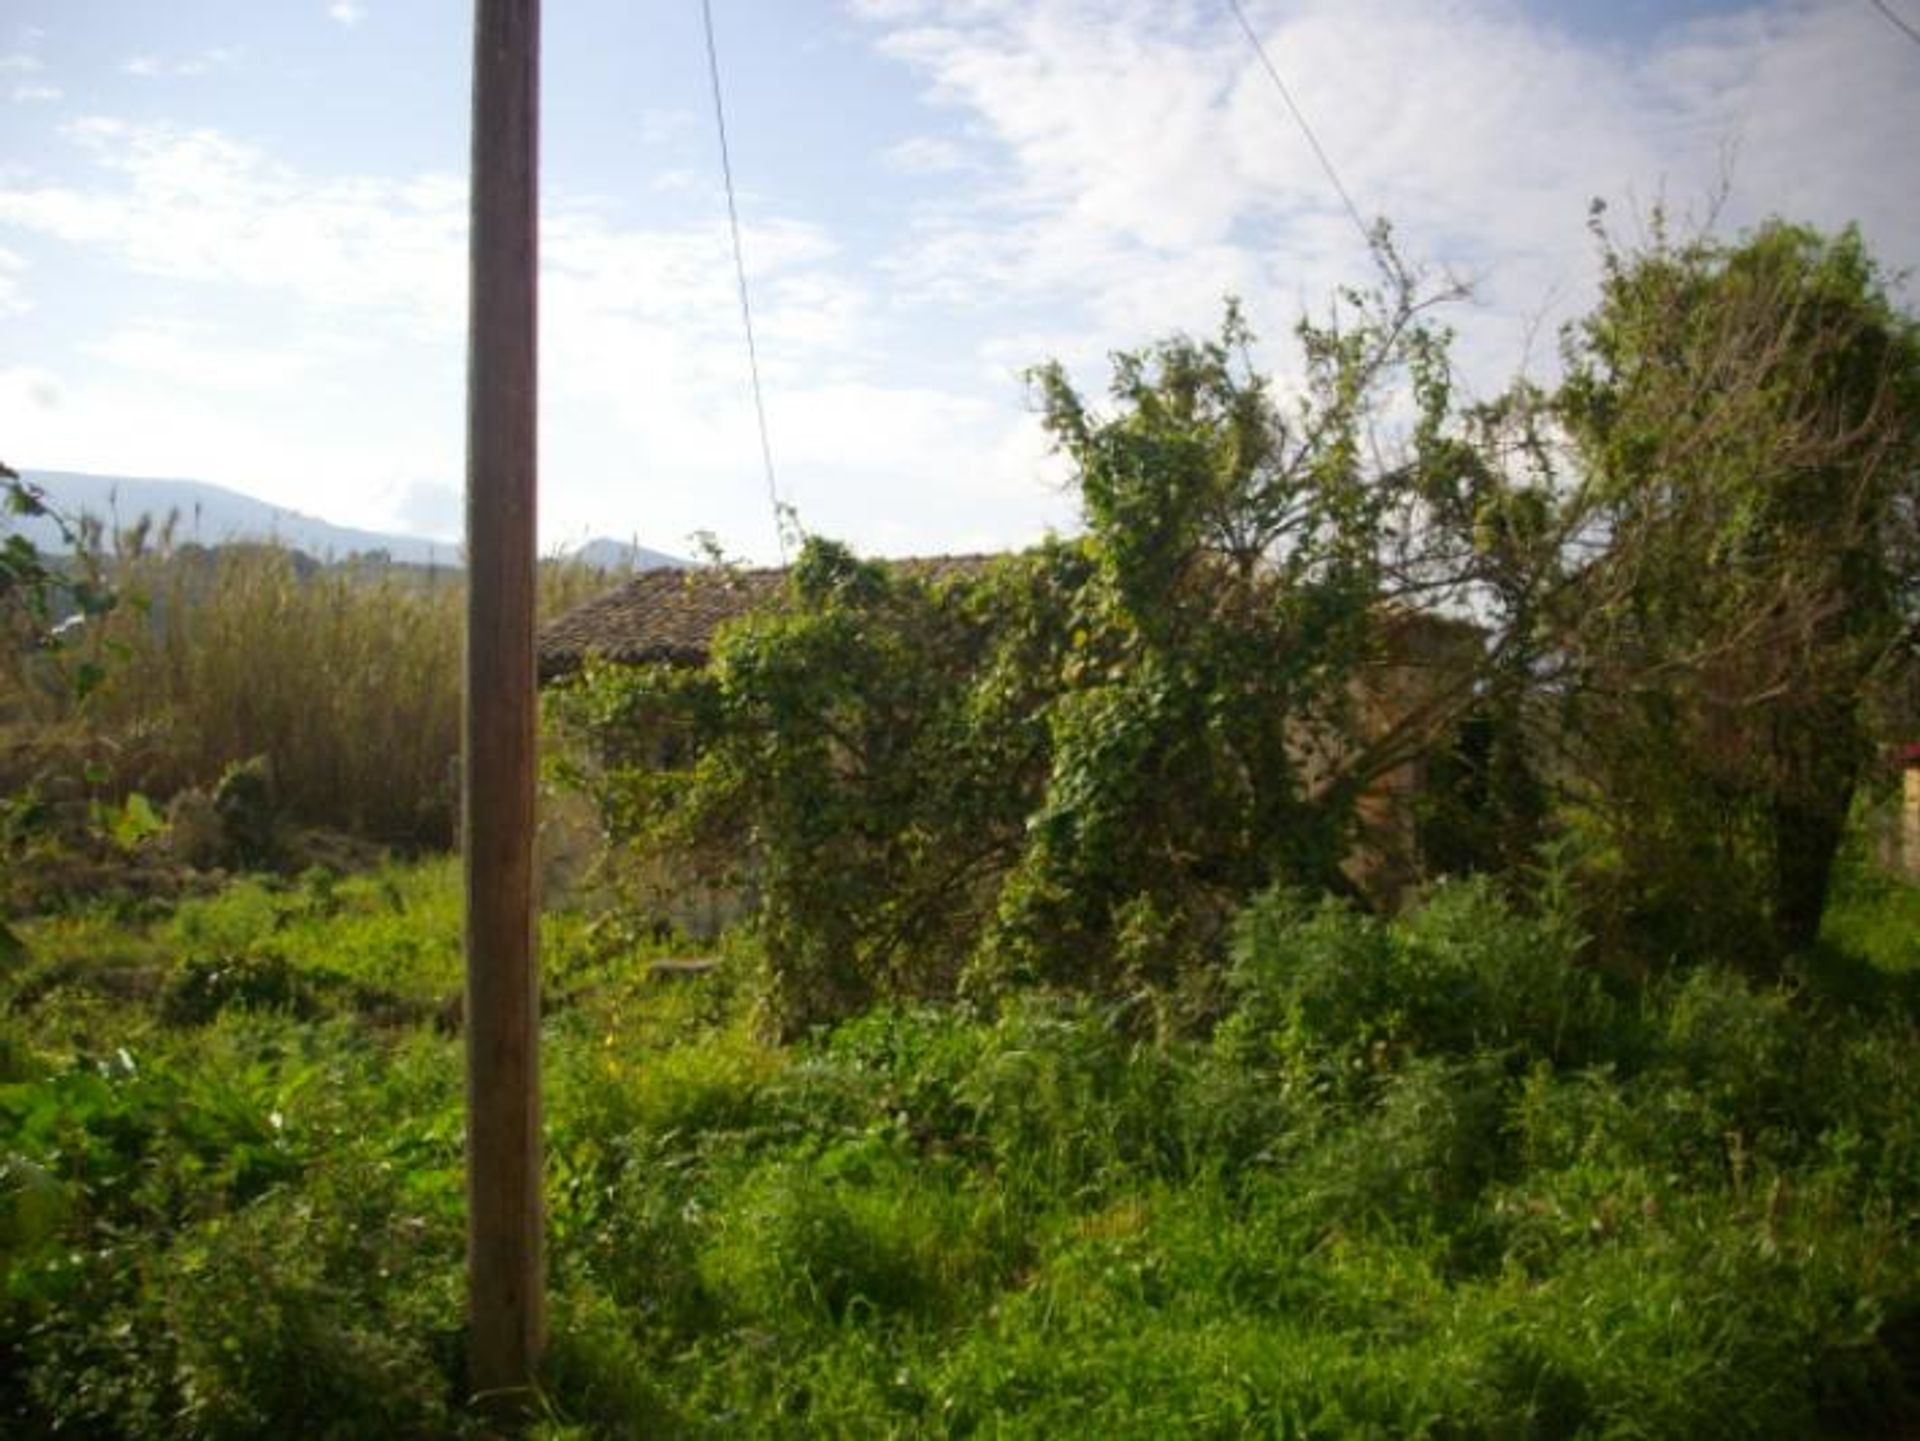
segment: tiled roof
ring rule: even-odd
[[[701,665],[707,660],[714,634],[723,623],[775,605],[786,594],[787,570],[714,568],[659,569],[642,572],[614,590],[574,608],[545,627],[538,637],[539,670],[543,680],[565,675],[578,668],[590,654],[625,664],[662,663]],[[918,558],[886,562],[891,567],[920,579],[944,579],[978,572],[994,556],[962,555]]]

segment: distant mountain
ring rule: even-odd
[[[174,540],[211,545],[243,540],[273,540],[321,559],[344,559],[351,555],[384,551],[394,561],[418,564],[458,565],[461,561],[459,546],[406,535],[344,527],[216,485],[189,480],[141,478],[52,471],[22,471],[23,478],[43,489],[54,508],[70,518],[91,514],[108,526],[126,528],[147,515],[157,529],[174,516]],[[58,545],[58,534],[48,521],[29,521],[24,528],[29,538],[45,548]]]
[[[646,570],[663,568],[682,569],[692,567],[693,562],[629,542],[624,542],[602,537],[588,541],[566,553],[568,558],[589,567],[606,571]]]
[[[65,516],[93,515],[109,526],[128,527],[147,515],[158,528],[173,516],[175,543],[194,542],[209,546],[241,540],[272,540],[325,561],[383,554],[395,564],[454,567],[464,564],[460,545],[409,535],[341,526],[219,486],[192,480],[141,478],[54,471],[22,471],[23,477],[43,490],[53,506]],[[608,540],[595,540],[569,554],[601,569],[619,570],[688,565],[686,561],[644,547]],[[59,547],[57,528],[46,520],[14,521],[43,550]]]

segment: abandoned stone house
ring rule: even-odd
[[[592,656],[616,664],[694,666],[707,664],[717,631],[728,622],[776,606],[787,592],[788,572],[782,568],[651,569],[554,620],[538,636],[538,665],[543,685],[573,674]],[[1367,670],[1357,683],[1359,724],[1371,740],[1399,727],[1418,726],[1423,712],[1446,710],[1435,702],[1470,679],[1482,643],[1481,632],[1465,622],[1408,613],[1389,628],[1389,659]],[[1430,779],[1424,748],[1417,745],[1368,783],[1357,806],[1361,840],[1346,868],[1353,879],[1376,898],[1392,902],[1423,874],[1419,818]],[[985,554],[901,559],[890,564],[917,578],[936,581],[976,574],[998,557]],[[1303,751],[1326,751],[1341,740],[1303,738]]]

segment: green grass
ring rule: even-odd
[[[934,1009],[876,1013],[790,1048],[763,1044],[728,967],[708,981],[664,983],[580,917],[548,918],[546,1044],[552,1329],[542,1429],[554,1435],[1893,1436],[1920,1425],[1920,1037],[1904,991],[1763,990],[1710,970],[1621,991],[1591,976],[1567,927],[1511,915],[1488,891],[1465,886],[1393,926],[1275,899],[1242,920],[1225,1021],[1205,1038],[1155,1033],[1141,1014],[1032,994],[990,1017]],[[457,875],[441,861],[344,880],[247,881],[139,922],[85,909],[20,926],[29,953],[6,973],[0,1039],[0,1425],[15,1435],[443,1435],[461,1432],[461,1070]],[[1879,973],[1912,892],[1854,889],[1830,927],[1839,974]]]
[[[1920,887],[1902,884],[1857,861],[1844,868],[1823,922],[1823,937],[1842,953],[1868,962],[1885,972],[1901,974],[1920,973]]]

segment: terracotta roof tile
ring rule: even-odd
[[[537,638],[540,678],[553,679],[577,669],[590,654],[625,664],[664,663],[699,665],[706,662],[715,632],[724,623],[776,605],[786,592],[787,569],[700,568],[651,570],[640,573],[616,589],[574,608],[545,627]],[[885,563],[915,578],[938,579],[974,574],[998,556],[958,555],[904,559]]]

